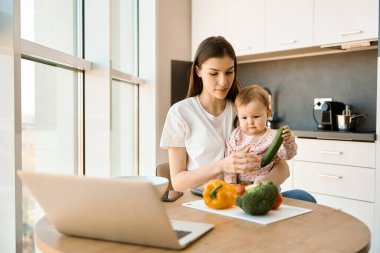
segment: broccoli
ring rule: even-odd
[[[258,186],[247,187],[245,193],[241,196],[237,196],[236,202],[237,206],[241,208],[247,213],[253,215],[263,215],[267,214],[272,207],[278,195],[278,191],[277,187],[271,181],[267,181],[259,184]]]

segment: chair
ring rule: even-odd
[[[174,190],[172,185],[171,182],[170,171],[169,164],[167,163],[162,163],[164,164],[159,164],[156,169],[156,176],[158,176],[166,178],[169,180],[168,189],[169,190]]]

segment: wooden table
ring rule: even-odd
[[[210,223],[215,224],[215,228],[187,248],[182,252],[266,252],[270,253],[283,252],[324,252],[328,253],[339,252],[368,252],[370,247],[370,232],[367,226],[359,220],[343,212],[324,206],[297,200],[284,198],[284,204],[312,209],[313,211],[296,217],[265,225],[255,223],[197,210],[181,206],[181,203],[201,199],[187,192],[175,202],[165,204],[170,218]],[[176,251],[147,247],[66,236],[59,233],[46,218],[42,218],[35,227],[35,241],[38,247],[44,252],[80,253],[121,252],[174,252]]]

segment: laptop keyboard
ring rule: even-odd
[[[179,230],[174,230],[176,234],[178,239],[180,239],[185,236],[191,233],[192,232]]]

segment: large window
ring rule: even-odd
[[[81,1],[67,0],[50,1],[46,0],[21,0],[20,7],[22,56],[24,58],[21,62],[21,94],[22,154],[22,170],[76,175],[82,173],[82,165],[78,163],[82,160],[81,139],[82,113],[80,109],[83,103],[82,99],[83,81],[82,71],[76,68],[75,64],[60,59],[69,57],[76,58],[82,53],[81,18]],[[26,188],[22,188],[22,195],[23,253],[35,252],[33,241],[33,228],[36,222],[45,214]]]
[[[27,60],[22,60],[21,69],[21,85],[22,125],[22,170],[66,174],[78,174],[78,129],[79,123],[78,98],[82,85],[79,72],[51,66]],[[31,196],[27,189],[23,187],[23,212],[24,252],[33,252],[33,228],[37,220],[44,214],[41,209]]]
[[[21,49],[21,58],[15,53],[15,61],[20,61],[21,150],[22,170],[77,175],[86,174],[85,155],[85,137],[89,138],[97,132],[86,135],[86,127],[92,131],[101,131],[100,136],[109,136],[110,150],[110,161],[101,167],[109,176],[136,175],[138,171],[138,90],[139,85],[137,56],[138,56],[137,40],[138,32],[137,20],[138,0],[112,0],[95,3],[82,0],[20,0],[20,11],[19,20],[14,21],[20,24],[20,38],[15,38],[19,42]],[[23,253],[38,252],[33,243],[33,227],[44,213],[27,190],[22,188],[22,227]],[[103,43],[98,40],[85,44],[84,20],[98,24],[101,15],[103,26],[95,29],[90,38],[96,37],[98,32],[104,38],[110,38]],[[86,91],[90,97],[103,96],[86,108],[85,103]],[[90,125],[102,119],[104,126],[109,125],[108,129]],[[86,148],[96,150],[108,141],[103,138],[101,143]],[[100,52],[91,53],[95,44]],[[96,94],[101,90],[108,90],[109,97],[107,93]],[[96,121],[85,122],[86,116]],[[103,108],[98,115],[96,105]],[[82,58],[89,56],[91,62]],[[85,45],[93,48],[86,51]],[[93,12],[86,16],[86,10]],[[106,8],[97,6],[102,3]],[[87,17],[99,17],[95,20]],[[109,112],[109,118],[103,112]],[[100,58],[101,52],[106,52]],[[110,122],[103,122],[106,118]]]

